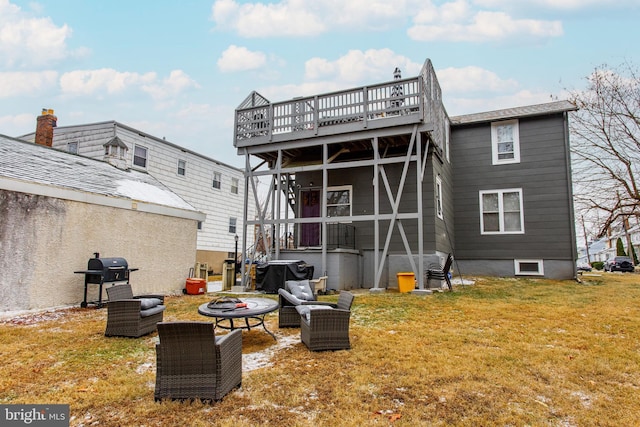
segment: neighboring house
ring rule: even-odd
[[[578,249],[578,262],[594,262],[599,261],[604,262],[617,255],[617,243],[618,239],[622,240],[625,251],[628,256],[633,256],[628,244],[632,245],[637,256],[640,256],[640,224],[631,225],[627,224],[626,230],[623,226],[612,227],[609,231],[606,236],[589,243],[588,260],[586,248],[583,246]]]
[[[206,219],[198,224],[197,262],[208,265],[210,272],[221,273],[224,260],[232,257],[235,250],[235,235],[242,239],[243,227],[244,190],[245,184],[243,171],[123,124],[113,121],[57,127],[52,110],[44,110],[39,119],[36,133],[20,137],[26,140],[35,140],[38,134],[45,134],[49,130],[42,123],[49,123],[52,130],[51,142],[54,148],[92,158],[107,161],[122,169],[130,169],[149,173],[198,210],[206,214]],[[249,202],[247,209],[251,218],[254,204]]]
[[[567,120],[567,112],[576,108],[564,101],[541,105],[449,118],[443,105],[441,91],[431,63],[428,59],[417,77],[401,79],[397,69],[393,81],[331,93],[272,103],[253,91],[236,110],[234,145],[246,159],[248,177],[270,177],[272,184],[266,206],[255,221],[245,216],[247,226],[257,226],[260,239],[287,242],[266,250],[271,259],[301,259],[315,266],[315,275],[328,275],[328,287],[334,289],[395,287],[399,272],[414,272],[420,290],[429,287],[425,271],[443,263],[447,253],[453,253],[455,274],[524,275],[558,278],[575,278],[575,244]]]
[[[103,257],[124,257],[131,268],[139,268],[129,277],[135,293],[177,293],[184,288],[188,269],[193,266],[196,258],[197,223],[206,219],[204,215],[149,174],[138,170],[121,170],[107,163],[64,152],[40,145],[0,135],[0,272],[0,311],[18,311],[80,304],[84,295],[84,276],[73,272],[87,269],[88,260],[97,252]],[[89,301],[97,300],[98,286],[90,285]]]

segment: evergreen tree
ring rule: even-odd
[[[627,256],[627,255],[624,249],[623,243],[621,238],[619,238],[617,239],[616,248],[616,255],[619,256]]]
[[[639,263],[639,261],[636,253],[635,248],[632,244],[631,247],[631,255],[634,265],[638,265]]]

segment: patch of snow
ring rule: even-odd
[[[271,359],[275,353],[282,349],[283,349],[300,342],[300,337],[296,335],[288,335],[284,336],[277,336],[278,340],[276,344],[258,352],[253,353],[243,354],[243,372],[249,372],[258,369],[271,366]]]
[[[116,181],[116,190],[118,194],[134,200],[164,205],[187,210],[194,210],[194,208],[174,193],[166,189],[146,183],[138,181],[124,179]]]

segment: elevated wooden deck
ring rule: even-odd
[[[401,124],[418,123],[424,120],[424,104],[420,78],[416,77],[370,86],[366,86],[333,93],[301,98],[236,110],[235,147],[243,147],[270,142],[279,142],[324,135],[352,132],[369,128],[396,126]]]

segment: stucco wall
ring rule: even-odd
[[[54,198],[0,190],[0,311],[16,311],[70,305],[79,305],[83,298],[84,276],[72,272],[86,269],[88,259],[97,251],[103,257],[125,257],[131,268],[140,268],[130,278],[135,294],[180,292],[196,257],[196,221],[168,216],[64,200]],[[90,285],[90,301],[97,297],[98,285]]]

